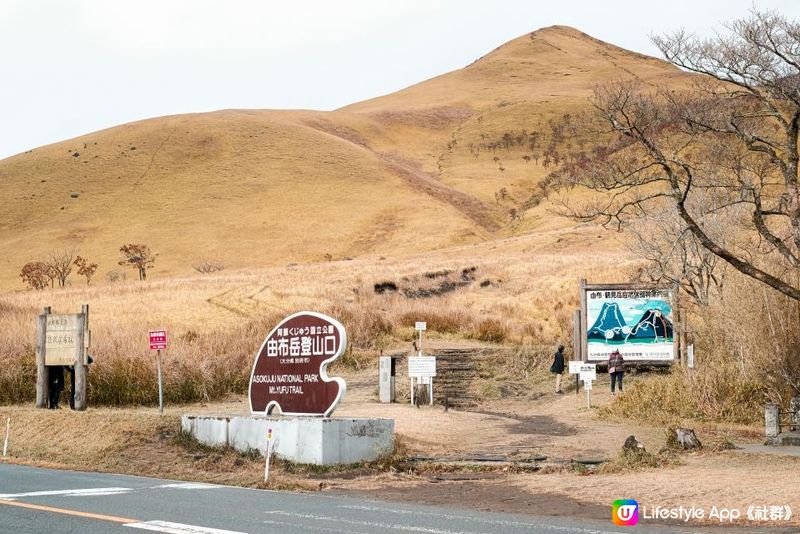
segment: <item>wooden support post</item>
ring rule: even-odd
[[[74,366],[74,372],[75,382],[72,386],[74,390],[75,397],[74,406],[76,411],[82,411],[86,409],[86,359],[85,336],[87,335],[88,317],[88,305],[83,304],[81,313],[78,317],[78,323],[76,335],[76,339],[77,345]]]
[[[47,368],[45,364],[46,333],[47,317],[50,313],[50,307],[46,307],[41,315],[37,317],[36,357],[37,370],[36,393],[36,408],[47,408],[49,399],[48,374]]]
[[[673,307],[673,355],[674,361],[682,365],[685,353],[681,350],[683,346],[683,325],[684,319],[680,305],[680,286],[677,283],[673,288],[673,297],[671,303]]]
[[[580,323],[583,329],[588,328],[587,321],[587,299],[586,290],[587,282],[585,278],[580,278],[580,294],[579,294],[581,309],[581,319]],[[588,362],[588,341],[587,337],[582,330],[580,342],[581,350],[581,358],[583,362]]]
[[[688,341],[687,334],[688,329],[686,308],[681,308],[680,313],[680,355],[682,365],[687,365],[684,363],[687,358],[687,345]]]
[[[582,320],[582,311],[578,309],[573,312],[573,361],[583,361],[582,350],[583,329]],[[579,375],[575,373],[575,379],[576,383],[575,390],[577,396],[579,389]]]

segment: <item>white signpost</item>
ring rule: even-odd
[[[436,358],[433,356],[420,356],[409,357],[408,364],[408,375],[410,379],[411,389],[411,399],[412,405],[416,405],[414,391],[415,384],[428,384],[429,404],[433,404],[433,382],[432,378],[436,376]]]
[[[586,390],[587,404],[587,408],[591,407],[590,401],[591,397],[592,382],[596,379],[596,364],[592,363],[586,363],[579,361],[569,361],[569,373],[578,375],[579,379],[584,382],[584,389]]]
[[[586,363],[580,365],[578,372],[580,378],[583,382],[596,380],[596,364]]]
[[[688,344],[687,349],[687,364],[688,368],[693,369],[695,368],[695,363],[694,348],[693,344]]]

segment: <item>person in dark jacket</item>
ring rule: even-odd
[[[563,394],[561,387],[562,379],[565,366],[563,353],[564,349],[564,345],[559,345],[554,357],[553,363],[550,368],[550,371],[555,374],[556,378],[555,391],[556,394]]]
[[[609,355],[608,366],[608,370],[611,380],[611,394],[615,396],[615,383],[618,382],[619,388],[619,392],[622,393],[623,389],[624,360],[618,349],[616,349]]]
[[[58,409],[58,407],[60,396],[64,388],[64,367],[60,366],[47,366],[48,374],[48,409]]]

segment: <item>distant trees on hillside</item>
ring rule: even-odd
[[[78,267],[77,274],[85,277],[87,285],[90,285],[91,279],[97,271],[98,264],[89,262],[89,260],[79,255],[78,255],[73,262],[76,267]]]
[[[680,224],[675,240],[664,240],[665,251],[691,252],[693,262],[705,260],[695,252],[695,243],[743,274],[800,302],[800,33],[800,24],[776,13],[753,11],[749,17],[728,24],[729,33],[705,41],[681,31],[652,39],[670,63],[699,75],[690,89],[678,91],[673,88],[653,89],[636,81],[606,84],[595,89],[592,103],[595,111],[566,123],[568,127],[607,141],[608,150],[590,158],[571,159],[551,180],[556,189],[578,187],[602,193],[589,202],[568,206],[573,217],[622,226],[655,222],[652,214],[667,214]]]
[[[138,270],[139,280],[145,280],[147,270],[153,267],[157,254],[152,252],[148,246],[144,244],[126,244],[119,249],[124,258],[117,263],[121,266],[129,266]]]
[[[48,265],[42,261],[33,261],[25,264],[22,269],[20,275],[23,281],[30,289],[39,290],[47,288],[50,284],[51,278]]]
[[[27,262],[22,268],[19,275],[23,282],[29,289],[42,290],[51,287],[65,287],[69,282],[69,278],[73,271],[84,278],[89,286],[99,267],[97,263],[91,261],[86,257],[79,255],[76,248],[71,248],[51,252],[44,259]],[[122,266],[129,266],[137,270],[140,280],[146,280],[147,270],[152,268],[158,255],[150,250],[149,246],[142,244],[126,244],[119,249],[124,258],[117,263]],[[220,262],[202,262],[194,267],[200,272],[215,272],[225,268]],[[107,275],[107,279],[112,282],[124,279],[124,275],[117,271],[110,271]]]
[[[59,287],[65,287],[73,271],[73,267],[77,267],[79,275],[86,277],[88,285],[98,267],[97,263],[93,263],[78,255],[75,247],[51,252],[42,260],[32,261],[25,264],[20,273],[23,282],[31,289],[40,290],[48,287],[55,287],[57,282]]]
[[[45,261],[49,268],[52,278],[58,282],[59,287],[65,287],[68,278],[72,271],[73,264],[76,254],[76,250],[72,248],[51,252],[47,257]]]

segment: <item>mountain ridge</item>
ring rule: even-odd
[[[593,232],[549,213],[547,202],[529,206],[526,200],[549,169],[531,156],[542,150],[521,144],[491,150],[488,143],[511,133],[517,138],[535,130],[546,139],[548,120],[583,108],[594,82],[631,72],[647,82],[684,83],[690,76],[659,60],[625,52],[571,28],[555,26],[518,37],[463,68],[385,95],[330,111],[236,109],[166,116],[131,122],[31,150],[0,161],[0,195],[8,201],[0,220],[0,246],[12,252],[0,258],[0,287],[18,287],[21,266],[59,249],[75,247],[101,264],[101,273],[115,269],[121,244],[141,241],[161,253],[155,274],[184,274],[192,263],[207,259],[224,260],[232,267],[303,262],[368,255],[383,256],[429,251],[533,232],[557,237],[558,232]]]

